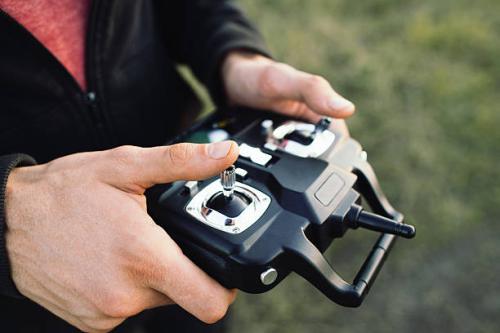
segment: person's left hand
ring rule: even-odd
[[[300,71],[286,64],[277,62],[260,55],[241,52],[231,52],[226,58],[222,67],[222,73],[225,91],[230,105],[239,105],[270,110],[290,116],[301,118],[315,123],[323,116],[335,118],[345,118],[351,116],[355,110],[354,104],[337,93],[323,77]],[[343,121],[337,121],[342,127],[346,127]]]

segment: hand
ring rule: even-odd
[[[268,58],[259,55],[240,52],[232,52],[225,59],[222,68],[222,75],[226,94],[230,104],[247,106],[260,109],[266,109],[294,117],[302,118],[315,123],[323,116],[338,118],[346,118],[353,114],[355,110],[354,105],[336,92],[324,78],[300,71],[288,65],[276,62]],[[333,125],[338,130],[347,131],[344,120],[333,121]]]
[[[21,293],[81,330],[98,332],[110,330],[127,318],[146,309],[175,302],[201,320],[210,324],[222,318],[235,297],[235,292],[225,289],[190,261],[163,229],[156,225],[146,212],[145,190],[155,184],[183,180],[203,179],[216,174],[233,163],[238,155],[237,145],[232,141],[208,145],[180,144],[167,147],[143,148],[125,146],[106,151],[76,154],[61,158],[44,165],[14,169],[8,179],[6,197],[6,215],[7,225],[6,242],[14,282]]]

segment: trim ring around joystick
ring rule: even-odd
[[[186,212],[201,222],[214,228],[232,234],[238,234],[244,231],[256,222],[264,213],[270,205],[271,199],[269,196],[258,190],[245,184],[238,182],[235,183],[234,190],[250,199],[248,206],[236,217],[228,217],[213,209],[207,206],[208,201],[216,194],[224,191],[219,179],[214,181],[197,193],[189,202],[185,208]]]

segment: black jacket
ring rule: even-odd
[[[9,170],[21,163],[30,164],[34,161],[18,153],[27,154],[39,162],[45,162],[60,156],[82,151],[101,150],[124,144],[150,146],[162,144],[173,134],[192,94],[189,88],[179,75],[175,66],[182,63],[189,65],[193,72],[208,88],[212,96],[219,104],[225,102],[219,75],[221,62],[229,50],[240,49],[266,54],[261,38],[253,27],[231,2],[219,0],[93,0],[88,26],[85,61],[88,91],[83,91],[70,74],[54,56],[25,29],[4,12],[0,12],[0,294],[13,296],[18,295],[11,279],[4,241],[5,215],[3,209],[5,185]],[[27,302],[0,297],[0,303],[18,304]]]

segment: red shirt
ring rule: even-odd
[[[50,51],[69,72],[83,89],[86,90],[85,65],[85,42],[86,30],[91,0],[0,0],[0,8],[16,20],[22,25]]]

